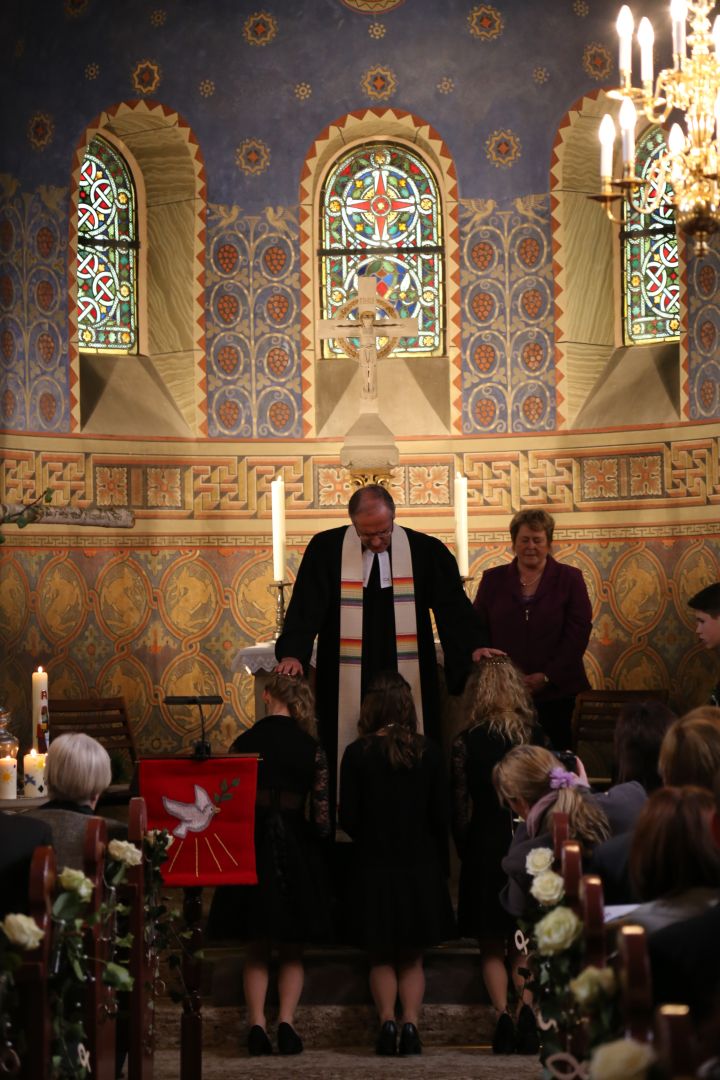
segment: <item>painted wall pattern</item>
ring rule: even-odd
[[[692,345],[688,359],[689,403],[689,414],[692,419],[706,419],[717,418],[720,411],[720,306],[718,302],[718,290],[720,286],[720,248],[715,242],[707,256],[692,261],[690,273],[689,334]]]
[[[460,208],[463,302],[463,434],[553,429],[556,421],[552,313],[551,245],[548,198],[517,200],[511,209],[497,209],[492,201],[464,202]]]
[[[242,217],[237,207],[209,207],[206,334],[208,361],[208,435],[269,438],[296,437],[302,434],[301,368],[299,342],[299,261],[297,216],[290,211],[268,208],[262,216]]]
[[[0,691],[29,736],[31,670],[39,663],[48,666],[51,696],[124,695],[142,752],[168,752],[187,747],[197,735],[195,718],[189,709],[170,709],[160,703],[169,694],[221,693],[226,702],[209,713],[209,730],[216,749],[227,747],[238,731],[253,721],[253,679],[240,670],[236,654],[243,645],[270,639],[274,622],[271,552],[266,545],[190,545],[145,537],[137,548],[78,546],[50,539],[50,547],[4,545],[0,555]],[[720,533],[671,541],[664,537],[608,540],[556,541],[555,554],[583,571],[593,605],[594,630],[585,662],[592,685],[602,688],[666,687],[678,710],[703,702],[716,677],[714,659],[696,643],[686,601],[695,591],[720,577]],[[504,539],[478,543],[477,534],[471,546],[471,575],[511,557]],[[287,569],[294,578],[304,545],[291,550]]]
[[[68,430],[70,399],[67,348],[67,306],[66,302],[67,260],[67,193],[65,189],[43,188],[34,193],[23,193],[17,180],[0,176],[0,429],[60,432]]]

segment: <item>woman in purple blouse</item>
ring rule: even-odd
[[[582,661],[592,627],[590,599],[580,569],[556,561],[550,553],[555,520],[545,511],[532,509],[516,513],[510,524],[510,536],[515,557],[512,562],[487,570],[483,574],[474,605],[488,627],[491,646],[508,654],[523,673],[540,721],[555,749],[569,749],[571,742],[571,720],[576,694],[590,687]]]

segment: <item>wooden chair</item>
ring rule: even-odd
[[[572,750],[583,760],[591,785],[598,787],[607,787],[612,783],[614,760],[613,746],[615,726],[619,714],[625,703],[655,700],[667,702],[668,694],[664,689],[622,690],[615,691],[593,690],[583,691],[577,695],[572,720]]]
[[[89,930],[86,945],[86,953],[91,958],[90,971],[91,977],[86,987],[85,1008],[85,1021],[93,1080],[115,1080],[116,1019],[117,1009],[114,990],[102,981],[104,963],[111,959],[114,940],[114,928],[108,928],[100,917]],[[84,852],[84,873],[95,884],[88,912],[99,915],[105,896],[106,887],[104,877],[107,830],[104,819],[92,816],[88,821]]]
[[[31,863],[29,883],[29,914],[46,934],[37,949],[24,954],[23,962],[16,976],[22,1030],[25,1034],[25,1047],[22,1057],[20,1075],[24,1080],[49,1080],[51,1073],[51,1054],[52,1024],[48,988],[48,976],[52,944],[52,929],[51,912],[56,880],[56,863],[53,847],[43,846],[35,849]]]
[[[127,802],[138,758],[137,750],[128,715],[124,697],[108,698],[66,699],[50,699],[48,705],[50,720],[50,739],[69,732],[83,732],[91,736],[103,745],[115,762],[119,761],[128,778],[125,782],[113,784],[101,797],[101,803],[108,805]]]
[[[555,868],[561,873],[561,865],[563,845],[569,838],[569,817],[567,813],[557,811],[553,814],[552,821],[552,831]]]

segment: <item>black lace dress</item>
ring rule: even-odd
[[[514,921],[500,904],[499,894],[507,880],[500,863],[508,851],[513,837],[511,812],[500,804],[492,783],[492,769],[515,744],[481,724],[461,733],[454,741],[451,755],[452,813],[452,833],[462,862],[459,886],[458,909],[458,929],[463,937],[497,939],[505,937],[513,928]],[[531,737],[533,743],[542,745],[546,742],[542,729],[536,726]]]
[[[311,736],[301,731],[290,716],[272,715],[257,721],[251,729],[238,737],[231,747],[231,753],[260,753],[255,824],[255,844],[258,885],[217,887],[211,907],[207,931],[210,938],[265,939],[283,942],[319,942],[327,940],[330,917],[325,856],[320,840],[330,835],[327,761],[323,750]]]

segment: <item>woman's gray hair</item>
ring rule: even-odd
[[[82,804],[90,801],[105,790],[111,783],[111,762],[107,750],[96,740],[83,732],[64,734],[52,739],[46,760],[45,779],[50,797]]]

